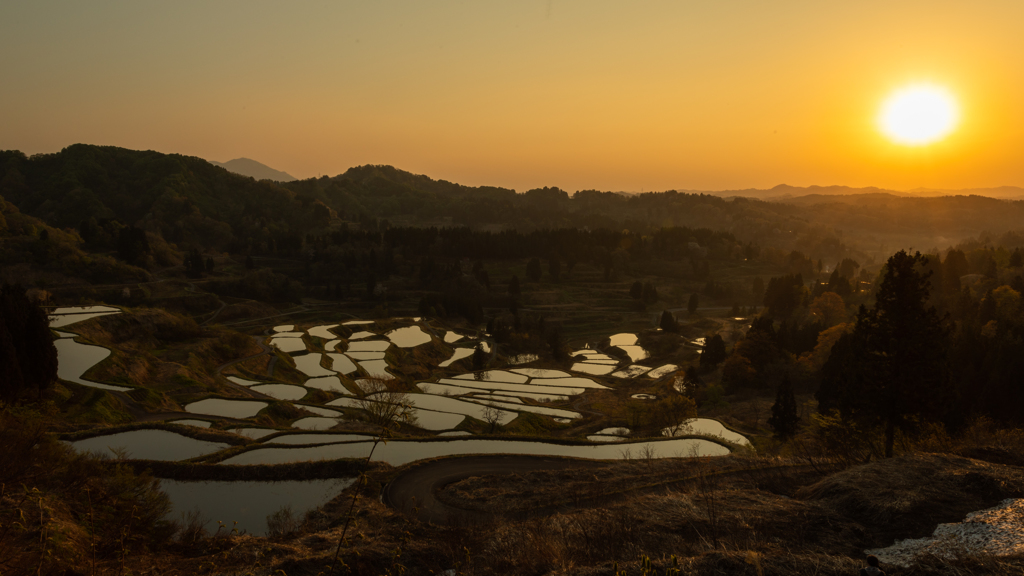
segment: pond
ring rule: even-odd
[[[403,348],[412,348],[430,342],[431,336],[425,332],[418,326],[411,326],[397,329],[387,333],[386,336],[396,345]]]
[[[304,387],[284,384],[261,384],[250,387],[250,389],[259,393],[281,400],[298,400],[304,397],[308,391]]]
[[[438,367],[444,368],[449,366],[455,362],[472,355],[474,351],[472,348],[455,348],[452,356],[448,359],[438,364]]]
[[[516,454],[617,460],[638,457],[649,447],[654,458],[701,456],[719,456],[728,454],[730,450],[719,444],[701,439],[683,439],[620,443],[604,446],[571,446],[534,441],[514,440],[471,439],[467,438],[438,441],[413,441],[392,439],[386,444],[379,444],[373,454],[373,460],[387,462],[393,466],[397,466],[424,459],[461,454]],[[366,458],[373,444],[366,441],[304,448],[267,447],[255,449],[229,458],[222,464],[278,464],[313,460],[347,458]]]
[[[746,437],[730,430],[716,420],[703,418],[690,419],[678,426],[665,428],[661,433],[665,436],[700,435],[719,437],[729,442],[740,445],[749,446],[750,442]]]
[[[337,336],[330,331],[330,329],[338,326],[338,324],[332,324],[330,325],[321,325],[310,328],[307,332],[310,336],[317,337],[327,340],[335,339]]]
[[[254,417],[259,411],[268,406],[267,402],[252,400],[235,400],[211,398],[191,403],[185,406],[185,410],[190,413],[226,417],[240,419]]]
[[[232,527],[257,536],[265,536],[267,532],[267,517],[277,512],[284,507],[288,507],[295,518],[302,519],[306,512],[327,503],[355,481],[355,479],[338,479],[268,482],[252,481],[214,481],[190,482],[162,479],[159,486],[170,498],[172,509],[167,519],[177,520],[197,509],[209,534],[215,534],[220,520],[229,532]]]
[[[71,338],[62,338],[54,341],[54,345],[57,351],[58,359],[57,375],[60,379],[99,389],[124,391],[133,389],[128,387],[106,384],[84,379],[83,374],[111,354],[110,350],[102,347],[83,344],[78,342]]]
[[[185,460],[213,453],[228,448],[229,444],[199,440],[173,432],[162,430],[134,430],[89,438],[82,440],[70,442],[74,449],[80,452],[90,452],[111,457],[115,456],[117,450],[123,450],[127,458],[166,461]]]
[[[307,350],[305,343],[301,338],[282,337],[277,338],[272,338],[269,344],[288,354]]]

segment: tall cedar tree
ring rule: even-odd
[[[799,421],[795,396],[792,384],[788,378],[784,377],[779,385],[775,402],[771,409],[772,415],[767,422],[777,438],[784,440],[791,438],[795,435]]]
[[[0,396],[8,401],[17,399],[24,389],[35,389],[39,394],[56,380],[58,360],[46,313],[25,296],[25,291],[21,286],[5,284],[0,291],[0,359],[5,365],[0,371]]]
[[[690,315],[695,314],[698,308],[699,304],[699,297],[697,293],[692,293],[689,299],[687,308]]]
[[[533,258],[527,263],[526,274],[527,279],[532,282],[540,282],[542,272],[540,260],[537,258]]]
[[[508,284],[508,292],[514,299],[518,298],[521,294],[520,282],[517,275],[513,275]]]
[[[663,331],[670,332],[674,332],[678,329],[678,325],[674,317],[670,311],[664,310],[660,319],[659,326]]]
[[[636,300],[640,300],[643,294],[643,283],[639,281],[635,281],[631,286],[629,293],[630,297]]]
[[[872,310],[861,306],[854,331],[837,342],[822,370],[822,382],[818,393],[819,411],[837,407],[846,418],[855,418],[868,424],[882,424],[885,430],[885,457],[892,457],[896,429],[907,429],[917,416],[933,420],[942,417],[949,401],[949,372],[945,361],[948,333],[934,307],[925,307],[929,293],[929,274],[919,271],[928,261],[919,252],[912,256],[901,250],[889,259]]]
[[[705,367],[712,368],[716,366],[727,358],[726,348],[723,340],[720,335],[716,334],[706,340],[705,345],[700,357],[700,366]]]

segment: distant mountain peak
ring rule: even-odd
[[[211,164],[221,167],[231,172],[261,180],[271,180],[281,182],[290,182],[298,179],[285,172],[276,170],[257,161],[246,158],[238,158],[224,163],[210,161]]]

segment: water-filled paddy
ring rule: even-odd
[[[281,325],[275,326],[272,330],[276,333],[285,332],[289,332],[294,330],[294,325]]]
[[[566,376],[568,377],[542,378],[534,378],[530,380],[530,385],[545,386],[556,386],[601,389],[607,389],[607,387],[596,382],[588,378],[576,377]]]
[[[75,450],[82,452],[91,452],[112,457],[122,449],[128,458],[166,461],[184,460],[213,453],[227,448],[229,444],[199,440],[165,430],[134,430],[89,438],[71,443]]]
[[[362,320],[354,320],[352,321],[348,321],[343,323],[343,325],[348,326],[367,325],[374,324],[374,321]]]
[[[359,365],[368,376],[373,377],[387,378],[391,375],[387,372],[387,362],[384,360],[367,360],[358,362]]]
[[[453,343],[458,341],[464,338],[464,336],[456,333],[453,331],[447,331],[444,337],[444,342],[449,343]]]
[[[343,415],[339,411],[321,407],[302,404],[296,404],[295,406],[320,416],[335,418],[339,418]]]
[[[634,378],[650,371],[650,367],[647,367],[639,365],[631,365],[611,374],[611,376],[626,379]]]
[[[275,437],[266,441],[265,444],[303,445],[333,443],[374,440],[373,436],[354,434],[331,433],[317,434],[300,434],[288,434]]]
[[[234,376],[227,376],[226,378],[230,381],[236,384],[247,387],[264,383],[260,382],[249,380]]]
[[[517,383],[527,383],[528,377],[524,375],[501,370],[489,370],[491,371],[463,374],[454,377],[457,379],[470,380],[481,382],[494,382]]]
[[[499,382],[478,382],[470,380],[448,379],[441,379],[438,383],[490,391],[497,391],[501,390],[515,393],[522,392],[531,394],[572,396],[581,394],[586,390],[581,387],[547,386],[540,386],[528,384],[514,384]]]
[[[79,343],[71,338],[62,338],[54,341],[54,345],[57,351],[58,357],[57,375],[60,379],[99,389],[124,391],[132,389],[128,387],[106,384],[87,380],[83,377],[84,373],[109,356],[111,352],[106,348]]]
[[[298,400],[304,397],[308,392],[304,387],[284,384],[261,384],[252,386],[250,389],[256,392],[281,400]]]
[[[448,359],[438,364],[438,367],[444,368],[449,366],[455,362],[472,355],[474,351],[472,348],[455,348],[452,356]]]
[[[295,363],[296,369],[310,377],[334,376],[337,372],[335,371],[322,367],[322,361],[325,355],[318,353],[312,353],[295,357],[293,359]]]
[[[392,342],[381,340],[372,340],[368,341],[350,342],[347,349],[347,352],[385,352]]]
[[[643,360],[649,357],[649,353],[643,348],[639,346],[631,346],[626,345],[622,346],[618,346],[618,348],[624,351],[630,358],[632,362]]]
[[[318,417],[308,417],[299,419],[292,423],[292,427],[305,430],[327,430],[339,424],[339,419],[326,417],[316,416]]]
[[[75,314],[97,313],[106,312],[120,312],[120,309],[114,307],[99,305],[95,305],[93,306],[84,306],[58,307],[50,313],[56,315]]]
[[[176,520],[196,509],[206,521],[204,526],[210,534],[216,533],[219,521],[226,525],[226,531],[234,527],[254,535],[265,536],[267,531],[267,517],[288,505],[295,517],[302,518],[306,512],[326,503],[355,481],[352,479],[338,479],[270,482],[248,481],[221,481],[187,482],[163,479],[160,483],[161,488],[171,500],[172,508],[169,519]]]
[[[278,432],[278,430],[272,429],[247,427],[245,428],[236,428],[230,431],[236,434],[252,439],[258,439],[271,434]]]
[[[595,375],[607,375],[615,369],[615,365],[606,365],[577,362],[573,364],[571,370],[577,372]]]
[[[730,450],[719,444],[701,439],[681,439],[658,441],[619,443],[605,446],[573,446],[516,440],[466,439],[422,442],[403,440],[391,440],[386,444],[379,444],[373,454],[373,460],[386,462],[396,466],[423,459],[460,454],[511,454],[540,455],[615,460],[639,456],[649,446],[654,458],[701,456],[718,456],[728,454]],[[254,449],[225,460],[222,464],[278,464],[311,460],[346,458],[366,458],[373,444],[366,441],[304,448],[282,448],[270,447]]]
[[[306,350],[305,342],[301,338],[279,337],[270,339],[270,344],[282,351],[289,354]]]
[[[345,355],[354,360],[360,361],[367,360],[383,360],[386,356],[385,352],[368,352],[354,351],[348,350]]]
[[[50,328],[58,328],[70,325],[93,318],[120,313],[120,311],[115,309],[115,311],[99,312],[80,314],[68,314],[52,315],[48,316],[49,324]]]
[[[306,387],[345,394],[349,393],[348,389],[344,386],[340,380],[335,374],[331,376],[327,376],[308,379],[303,385]]]
[[[332,360],[331,370],[341,374],[350,374],[356,372],[357,368],[350,358],[343,354],[333,353],[328,353],[327,356]]]
[[[425,332],[418,326],[410,326],[401,328],[388,332],[386,336],[397,346],[404,348],[412,348],[430,342],[431,336]]]
[[[565,378],[570,377],[570,374],[559,370],[535,368],[517,368],[510,371],[533,378]]]
[[[486,399],[476,396],[469,399],[480,403],[502,409],[524,412],[529,412],[537,414],[550,416],[557,419],[571,420],[581,417],[581,414],[571,411],[539,406],[528,405],[521,403],[517,404],[503,400],[492,400]]]
[[[610,346],[624,346],[637,344],[638,336],[634,333],[620,333],[610,336]]]
[[[662,377],[672,373],[678,370],[678,366],[673,364],[668,364],[657,368],[647,373],[646,376],[653,379],[658,379]]]
[[[332,324],[330,325],[321,325],[310,328],[307,332],[310,336],[317,337],[327,340],[331,340],[337,337],[329,330],[339,325],[335,324]]]
[[[563,395],[551,393],[537,393],[494,390],[487,388],[473,388],[441,383],[420,383],[416,386],[421,390],[426,393],[437,395],[448,395],[455,396],[467,394],[472,394],[478,396],[490,394],[511,398],[527,398],[542,402],[564,401],[568,400],[568,395]]]
[[[366,331],[361,331],[352,334],[348,339],[351,340],[358,340],[373,337],[378,335],[374,333]]]
[[[168,423],[189,426],[203,428],[210,428],[211,422],[205,420],[189,419],[180,419],[178,420],[168,421]]]
[[[323,348],[325,352],[335,352],[337,345],[342,341],[339,339],[333,339],[335,340],[330,340],[324,343]]]
[[[750,445],[749,440],[744,436],[726,428],[721,423],[716,420],[703,418],[690,419],[678,427],[671,427],[667,428],[662,431],[663,435],[668,436],[697,435],[714,436],[719,437],[731,443],[742,445]]]
[[[482,421],[486,421],[484,416],[485,406],[480,404],[447,397],[413,393],[408,395],[408,399],[416,407],[434,411],[470,416]],[[504,425],[516,418],[519,413],[498,409],[498,423]]]
[[[256,415],[259,411],[268,406],[267,402],[252,400],[235,400],[211,398],[191,403],[185,406],[185,410],[191,413],[226,417],[240,419],[249,418]]]

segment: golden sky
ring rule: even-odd
[[[334,175],[360,163],[386,164],[463,184],[531,188],[629,190],[768,188],[777,184],[958,188],[1024,184],[1024,3],[1017,0],[955,2],[946,0],[833,2],[784,0],[648,1],[589,0],[301,2],[236,1],[106,2],[3,0],[0,9],[0,148],[49,153],[78,142],[182,153],[220,161],[246,156],[298,177]],[[887,95],[914,81],[944,85],[960,102],[959,127],[941,143],[913,149],[888,142],[875,120]]]

